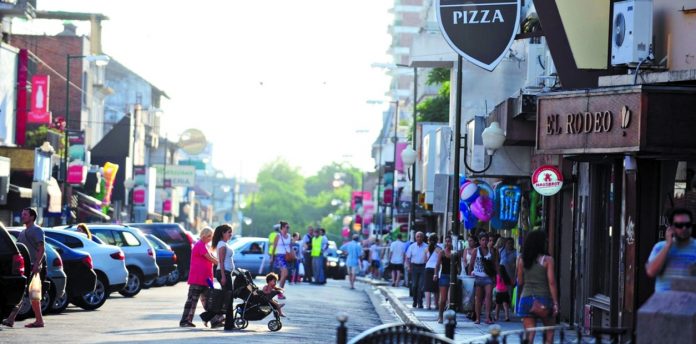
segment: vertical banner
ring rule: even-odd
[[[51,123],[51,113],[49,110],[49,93],[50,79],[48,75],[33,75],[31,81],[32,85],[31,108],[27,118],[27,123],[43,124],[47,124]]]
[[[119,166],[119,165],[108,162],[103,167],[104,172],[103,175],[105,190],[104,199],[103,197],[102,202],[106,205],[110,204],[110,197],[112,192],[113,186]]]

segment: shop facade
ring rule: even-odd
[[[561,321],[577,325],[588,331],[590,327],[623,327],[632,332],[635,327],[637,310],[653,292],[654,282],[645,275],[645,264],[654,244],[663,239],[669,213],[673,208],[684,207],[696,212],[696,137],[693,133],[696,123],[693,111],[696,107],[696,88],[640,85],[553,93],[538,97],[535,164],[555,164],[562,172],[566,183],[559,193],[544,200],[544,226],[549,236],[549,250],[556,260],[561,314]]]

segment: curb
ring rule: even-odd
[[[410,311],[408,307],[401,302],[387,287],[389,284],[385,281],[376,281],[372,279],[363,277],[357,277],[356,280],[357,281],[371,285],[381,292],[382,296],[388,301],[402,322],[413,324],[431,329],[431,328],[421,321]]]

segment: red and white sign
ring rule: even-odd
[[[137,186],[139,187],[134,188],[133,195],[133,204],[136,205],[144,205],[146,202],[146,188],[141,186]]]
[[[68,167],[68,173],[67,180],[68,184],[76,185],[81,184],[83,183],[85,176],[85,169],[83,165],[79,164],[73,164]]]
[[[51,123],[51,113],[49,110],[49,90],[50,80],[48,75],[34,75],[32,78],[32,85],[31,108],[27,118],[27,123],[37,123],[46,124]]]
[[[532,184],[534,189],[540,194],[544,196],[551,196],[557,193],[561,190],[563,183],[563,177],[560,171],[555,166],[545,165],[538,168],[534,173],[532,177]]]

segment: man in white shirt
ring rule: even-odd
[[[372,276],[375,280],[380,278],[381,254],[382,247],[381,247],[379,239],[375,239],[375,242],[371,245],[369,250],[370,254],[370,260]]]
[[[427,246],[423,241],[425,235],[421,232],[416,232],[416,242],[410,245],[405,255],[405,262],[411,273],[412,288],[413,296],[413,308],[423,308],[423,303],[422,303],[425,278],[425,269]]]
[[[403,270],[404,259],[406,243],[403,240],[402,234],[397,234],[397,240],[391,243],[390,247],[389,260],[389,266],[391,270],[392,280],[392,286],[398,286],[401,278],[401,274]]]

